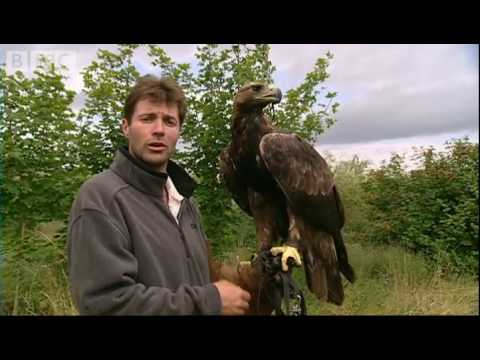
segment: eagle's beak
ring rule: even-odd
[[[279,88],[275,88],[273,89],[274,91],[275,96],[276,100],[272,103],[275,104],[276,104],[280,103],[280,102],[282,98],[282,93],[280,89]]]
[[[282,93],[279,88],[273,87],[275,86],[270,86],[268,89],[268,94],[265,96],[271,100],[269,101],[273,104],[279,104],[282,98]],[[273,101],[272,99],[273,97]]]

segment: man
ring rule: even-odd
[[[123,133],[128,140],[128,145],[118,151],[109,169],[95,176],[83,184],[71,209],[68,236],[69,273],[72,293],[81,315],[146,315],[243,314],[248,310],[250,297],[248,292],[226,280],[212,282],[209,272],[208,243],[201,226],[199,213],[192,196],[195,184],[192,178],[178,165],[170,159],[174,152],[186,111],[184,93],[173,80],[146,75],[137,82],[126,101],[122,126]]]

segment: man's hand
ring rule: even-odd
[[[221,280],[214,283],[218,290],[219,291],[222,305],[221,315],[243,315],[249,309],[250,294],[246,291],[234,284],[226,280]]]

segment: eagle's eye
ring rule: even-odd
[[[256,84],[257,85],[252,85],[251,89],[252,87],[252,91],[253,90],[257,92],[261,90],[262,89],[262,85]]]

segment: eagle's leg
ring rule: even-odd
[[[269,250],[276,239],[278,232],[275,225],[274,209],[271,201],[265,198],[265,196],[249,188],[248,195],[250,208],[254,219],[256,230],[256,234],[257,254],[259,254],[263,251]]]
[[[301,237],[298,225],[296,220],[296,216],[294,215],[289,207],[287,207],[288,218],[289,220],[288,238],[285,245],[271,248],[271,253],[275,256],[281,253],[282,255],[281,261],[282,263],[282,270],[286,272],[288,271],[288,261],[291,257],[296,265],[301,266],[302,264],[300,255],[298,251]]]

